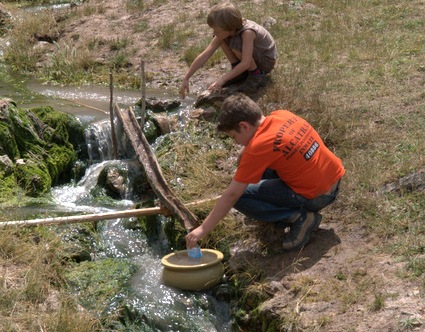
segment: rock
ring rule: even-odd
[[[415,191],[420,192],[425,192],[425,168],[421,168],[421,169],[403,177],[391,183],[385,185],[382,190],[383,193],[395,192],[400,193],[404,191],[411,192]]]
[[[204,109],[202,108],[197,108],[190,112],[189,117],[193,119],[201,120],[202,119],[208,121],[213,121],[216,116],[218,112],[217,111],[214,107],[208,107]]]
[[[151,118],[154,123],[158,129],[159,133],[159,135],[163,135],[171,132],[175,130],[176,130],[178,124],[177,120],[170,117],[165,114],[161,114],[157,113],[158,114],[154,114]]]
[[[1,156],[0,157],[0,171],[4,172],[7,176],[8,175],[13,173],[13,168],[14,166],[12,161],[7,155],[3,155]]]
[[[203,108],[214,107],[214,108],[219,110],[225,98],[229,96],[229,94],[227,93],[218,93],[220,94],[212,93],[207,90],[206,90],[201,93],[198,96],[194,106],[198,108],[202,107]]]
[[[277,23],[276,19],[275,19],[272,17],[268,17],[262,24],[264,28],[266,28],[268,30]]]
[[[180,100],[176,99],[170,99],[160,100],[155,97],[151,97],[146,99],[146,108],[154,112],[164,112],[174,110],[176,110],[181,104]],[[142,103],[142,102],[141,98],[136,104],[137,106],[141,107]]]

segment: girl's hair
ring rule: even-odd
[[[219,4],[212,7],[208,15],[207,20],[207,24],[211,27],[217,27],[222,29],[225,31],[236,31],[242,28],[244,20],[240,11],[233,4],[228,2],[224,2]]]
[[[225,99],[221,107],[221,111],[218,118],[217,130],[221,132],[228,132],[232,130],[239,131],[239,123],[243,121],[247,122],[251,125],[255,126],[262,117],[262,111],[258,104],[251,99],[245,95],[241,93],[237,93],[230,96]]]

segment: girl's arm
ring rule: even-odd
[[[229,72],[220,77],[220,78],[209,87],[209,89],[215,92],[220,92],[223,85],[228,81],[238,76],[244,72],[248,70],[255,70],[255,63],[253,59],[254,41],[257,34],[252,30],[246,30],[241,34],[242,42],[242,49],[240,63],[236,66]]]
[[[206,62],[219,47],[220,47],[221,41],[214,36],[210,44],[195,58],[186,74],[183,78],[182,83],[180,90],[180,94],[182,98],[185,98],[185,92],[189,93],[189,80],[197,70],[199,70]]]

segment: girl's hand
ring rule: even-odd
[[[186,93],[186,92],[189,93],[189,80],[187,79],[183,79],[182,82],[179,92],[179,95],[181,99],[185,99]]]
[[[213,93],[221,93],[222,88],[225,83],[223,80],[220,79],[210,85],[208,89],[210,91]]]

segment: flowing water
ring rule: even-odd
[[[126,220],[117,219],[99,222],[99,241],[98,246],[104,248],[96,259],[106,257],[130,259],[138,268],[131,280],[132,294],[126,299],[147,325],[142,331],[154,331],[209,332],[217,331],[222,332],[231,331],[230,305],[226,302],[218,300],[211,291],[201,292],[187,292],[164,286],[161,282],[162,269],[161,258],[168,253],[170,249],[164,235],[154,242],[148,240],[142,231],[126,227]],[[128,168],[130,176],[140,171],[140,167],[136,166],[134,160],[112,160],[108,127],[109,88],[89,87],[74,88],[66,87],[53,87],[39,84],[23,76],[9,73],[6,67],[0,63],[0,97],[12,98],[20,107],[49,106],[74,115],[83,122],[90,124],[88,138],[89,148],[93,163],[84,176],[77,184],[70,184],[53,188],[52,195],[55,201],[55,206],[46,207],[49,211],[54,210],[61,212],[86,212],[95,213],[127,209],[134,205],[134,195],[130,192],[112,208],[108,206],[100,206],[89,194],[90,189],[95,185],[99,172],[105,167],[112,164]],[[140,98],[140,93],[132,91],[115,90],[114,99],[121,105],[131,105]],[[33,212],[38,212],[43,207],[36,207]],[[163,92],[153,92],[156,97]],[[31,210],[25,209],[26,213],[30,216]],[[157,222],[162,223],[159,216]]]

